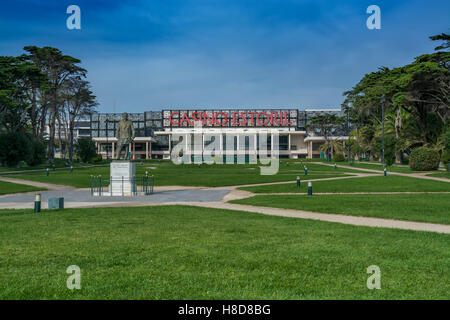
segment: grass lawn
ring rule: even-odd
[[[52,165],[45,163],[38,165],[34,166],[16,167],[0,167],[0,173],[5,173],[13,171],[17,171],[38,170],[44,170],[47,168],[52,169]],[[108,160],[104,160],[100,163],[96,163],[94,164],[79,162],[73,162],[72,166],[75,168],[85,166],[99,165],[103,165],[108,164]],[[54,159],[55,163],[55,168],[61,169],[62,168],[69,170],[70,166],[66,167],[65,160],[61,159]]]
[[[342,193],[349,192],[432,192],[445,191],[450,192],[450,183],[403,176],[388,175],[387,177],[382,176],[378,176],[325,181],[319,181],[313,182],[313,192],[338,192]],[[294,181],[293,183],[289,184],[270,185],[250,187],[241,187],[240,189],[246,190],[255,193],[277,193],[294,192],[307,193],[307,182],[302,183],[299,189]]]
[[[362,162],[357,162],[359,163],[355,163],[351,164],[352,167],[357,168],[369,169],[383,171],[383,169],[382,165],[378,163]],[[387,167],[387,172],[411,173],[418,172],[420,171],[414,171],[408,166],[401,166],[393,165]],[[344,165],[348,166],[348,162],[346,161],[344,162],[338,162],[337,165]]]
[[[159,207],[67,209],[60,211],[44,211],[36,215],[29,210],[0,210],[0,240],[2,244],[2,257],[0,265],[0,299],[450,299],[450,252],[448,248],[450,236],[435,233],[352,226],[318,221],[260,215],[252,213],[183,206],[163,206]],[[381,267],[381,290],[368,290],[366,286],[368,275],[366,271],[371,264]],[[68,290],[66,268],[74,264],[81,268],[81,290]]]
[[[437,177],[450,179],[450,172],[446,171],[442,171],[440,172],[433,173],[431,174],[427,174],[427,176]]]
[[[280,165],[279,172],[275,175],[268,175],[264,176],[260,174],[260,168],[256,165],[241,165],[233,164],[213,165],[203,164],[199,166],[195,164],[188,164],[176,165],[169,161],[149,161],[142,164],[136,164],[136,176],[138,180],[148,171],[150,175],[155,175],[155,185],[159,186],[170,185],[195,186],[209,186],[209,187],[233,185],[296,180],[297,175],[304,175],[303,165],[298,162],[289,162],[288,166],[284,160]],[[109,167],[95,167],[97,168],[74,169],[73,173],[66,171],[50,171],[48,178],[44,172],[29,174],[22,174],[12,176],[15,178],[51,183],[68,185],[81,188],[88,188],[90,185],[90,175],[101,175],[105,178],[109,178]],[[336,169],[318,164],[308,164],[308,176],[312,176],[316,178],[327,177],[344,176],[346,172],[360,172],[355,170],[338,168]],[[105,185],[110,184],[105,181]]]
[[[260,195],[244,199],[232,201],[231,202],[235,203],[269,207],[295,209],[325,213],[332,213],[359,216],[374,217],[425,222],[444,224],[450,224],[450,196],[447,194],[423,194],[419,195],[403,194],[399,195],[392,194],[390,195],[317,195],[310,197],[303,195]]]
[[[8,182],[0,181],[0,195],[1,195],[26,192],[38,191],[47,190],[43,188],[39,188],[31,186],[13,183]]]

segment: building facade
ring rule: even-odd
[[[219,150],[226,150],[226,135],[234,135],[234,145],[230,150],[235,154],[250,154],[258,149],[258,134],[265,131],[268,133],[268,151],[273,147],[271,131],[276,130],[279,137],[278,146],[280,158],[320,158],[319,146],[325,142],[325,138],[321,136],[319,131],[308,130],[309,118],[321,113],[330,113],[342,116],[341,110],[337,109],[309,110],[285,109],[201,110],[171,109],[173,110],[151,111],[140,113],[130,113],[129,118],[133,123],[136,136],[129,149],[133,159],[170,159],[170,155],[173,148],[177,143],[186,143],[186,150],[202,150],[215,140],[211,136],[220,137]],[[97,152],[105,158],[115,158],[117,145],[116,132],[117,125],[121,118],[121,114],[107,113],[96,113],[91,115],[90,124],[90,134],[97,147]],[[332,132],[332,139],[344,142],[348,139],[345,129],[336,127]],[[194,134],[201,134],[201,146],[194,149]],[[183,137],[182,142],[172,141],[174,136]]]

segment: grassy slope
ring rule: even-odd
[[[270,207],[294,209],[304,210],[325,213],[332,213],[359,216],[374,217],[427,222],[445,224],[450,224],[450,196],[446,194],[423,194],[419,195],[318,195],[311,197],[300,195],[260,195],[245,199],[233,201],[235,203]]]
[[[431,173],[433,174],[427,174],[427,176],[437,177],[450,179],[450,172],[446,172],[440,171],[442,172]]]
[[[387,177],[381,176],[368,177],[326,181],[317,181],[312,184],[314,192],[408,192],[422,192],[445,191],[450,192],[450,183],[445,182],[428,180],[410,177],[388,175]],[[242,187],[241,189],[257,193],[299,192],[303,193],[307,193],[307,184],[302,182],[300,190],[295,183],[289,184],[272,185],[249,187]]]
[[[29,211],[0,211],[0,241],[2,245],[2,257],[0,265],[0,299],[246,299],[407,299],[449,299],[449,265],[450,253],[448,249],[450,236],[432,233],[360,227],[299,219],[267,216],[249,213],[180,206],[170,207],[74,209],[33,214]],[[66,267],[74,264],[81,268],[81,290],[70,291],[66,287]],[[381,267],[381,290],[366,289],[367,269],[371,264]]]
[[[1,181],[0,182],[0,195],[1,195],[26,192],[37,191],[45,190],[47,189],[40,188],[19,184]]]
[[[155,176],[155,185],[174,185],[197,186],[221,186],[258,183],[295,180],[297,175],[304,175],[303,164],[292,162],[287,166],[285,162],[281,163],[279,172],[275,175],[260,175],[260,170],[258,166],[254,165],[210,165],[204,164],[199,167],[195,164],[189,165],[175,165],[169,161],[157,161],[153,162],[146,162],[142,165],[136,165],[136,175],[138,179],[148,170],[150,174]],[[90,186],[90,175],[102,175],[102,177],[109,177],[109,167],[96,167],[98,168],[74,169],[73,173],[66,171],[50,171],[48,178],[44,173],[13,175],[16,178],[59,184],[71,185],[75,187],[86,188]],[[354,170],[336,169],[316,164],[308,164],[308,176],[317,178],[326,177],[343,176],[345,172],[355,172]],[[158,169],[152,169],[148,167],[155,167]]]

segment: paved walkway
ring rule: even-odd
[[[50,190],[75,190],[75,188],[70,186],[64,185],[53,184],[40,182],[27,180],[13,178],[5,177],[0,177],[0,181],[10,182],[13,183],[27,185],[45,189]]]
[[[405,173],[388,171],[387,175],[395,175],[411,177],[429,180],[441,181],[446,182],[450,182],[450,179],[438,177],[426,176],[426,174],[431,173],[433,172],[417,173]],[[374,173],[383,174],[383,171],[375,169],[360,168],[344,165],[339,165],[339,168],[342,168],[356,170],[360,170],[366,172]],[[331,166],[334,167],[334,164],[330,164],[318,162],[314,162],[315,164],[319,164],[327,166]]]

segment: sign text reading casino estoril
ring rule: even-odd
[[[199,111],[201,110],[166,110],[164,113],[164,126],[177,127],[193,127],[196,123],[200,122],[202,126],[207,127],[289,127],[297,125],[297,110],[265,110],[261,111],[257,110],[248,110],[244,111],[230,110],[213,111],[209,110]]]

